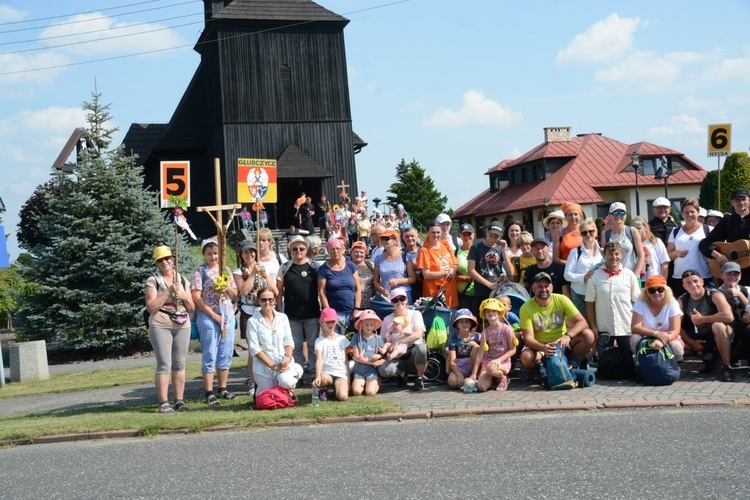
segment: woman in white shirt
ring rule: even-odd
[[[698,218],[700,207],[697,201],[690,199],[685,199],[681,205],[681,212],[684,223],[682,227],[670,232],[668,240],[667,249],[669,256],[674,262],[674,270],[670,284],[675,296],[679,298],[686,291],[682,286],[682,274],[689,269],[697,270],[704,280],[711,280],[712,276],[709,269],[707,259],[698,248],[700,241],[704,239],[708,233]]]
[[[585,220],[579,225],[582,242],[581,246],[575,249],[571,250],[566,263],[564,274],[564,278],[571,283],[571,299],[581,313],[585,318],[586,312],[585,298],[586,290],[586,283],[596,269],[600,266],[603,261],[601,253],[601,249],[597,240],[597,229],[594,220]]]
[[[644,250],[644,263],[640,277],[644,280],[653,275],[660,274],[668,279],[668,271],[670,259],[666,247],[661,239],[656,237],[650,230],[648,223],[644,217],[638,216],[632,219],[631,224],[633,228],[639,230]]]

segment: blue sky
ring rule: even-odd
[[[707,157],[707,124],[733,123],[732,151],[746,151],[750,145],[750,44],[742,28],[750,19],[749,0],[727,0],[719,2],[649,1],[563,1],[513,2],[502,0],[319,0],[319,4],[350,19],[345,34],[354,130],[369,144],[357,157],[359,186],[372,197],[385,198],[400,159],[420,161],[454,210],[488,186],[484,172],[504,159],[516,157],[542,142],[544,126],[571,126],[573,134],[597,132],[629,144],[643,140],[679,150],[707,169],[716,169],[717,159]],[[50,167],[74,128],[85,125],[81,102],[89,99],[95,81],[121,130],[116,137],[118,144],[131,122],[167,123],[200,60],[192,48],[202,29],[202,2],[181,0],[0,1],[0,194],[8,210],[3,216],[11,259],[19,254],[15,237],[19,209],[35,187],[49,179]],[[59,66],[42,72],[28,70]],[[96,43],[80,43],[95,37]]]

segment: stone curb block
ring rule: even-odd
[[[318,419],[316,423],[323,424],[349,423],[356,422],[362,422],[366,420],[367,416],[347,416],[343,417],[330,417]]]
[[[464,409],[442,410],[434,410],[430,413],[432,418],[459,417],[463,416],[467,416],[482,415],[482,408],[476,408],[474,409]]]
[[[407,413],[389,413],[377,415],[374,415],[366,417],[366,421],[379,421],[400,420],[423,419],[430,419],[430,412],[409,412]]]
[[[315,419],[307,418],[305,419],[289,419],[276,421],[272,422],[262,423],[259,425],[266,427],[278,427],[301,426],[305,426],[314,425],[319,422]]]
[[[740,399],[736,399],[731,403],[735,404],[744,405],[750,405],[750,399],[744,398],[738,398]]]
[[[678,401],[626,401],[621,402],[608,402],[604,403],[604,408],[647,408],[651,407],[672,406],[679,407],[681,403]]]
[[[188,434],[190,433],[189,429],[185,428],[181,428],[183,429],[163,429],[158,431],[159,436],[160,435],[171,435],[184,434]]]
[[[690,406],[711,405],[727,405],[732,403],[731,401],[719,400],[687,400],[681,402],[682,406]]]
[[[246,427],[245,426],[235,425],[220,425],[216,426],[209,427],[202,429],[202,432],[212,432],[227,431],[236,430],[242,428]]]
[[[487,415],[491,414],[514,413],[527,412],[527,406],[508,406],[506,407],[489,407],[481,409],[483,414]]]

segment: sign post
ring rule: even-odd
[[[717,201],[719,210],[722,211],[721,202],[721,176],[720,157],[731,155],[731,124],[716,124],[708,126],[708,157],[717,156],[718,188]]]

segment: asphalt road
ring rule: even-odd
[[[0,451],[0,498],[322,498],[646,498],[750,498],[750,408],[716,407],[577,412],[546,412],[447,419],[284,428],[259,431],[23,446]]]

